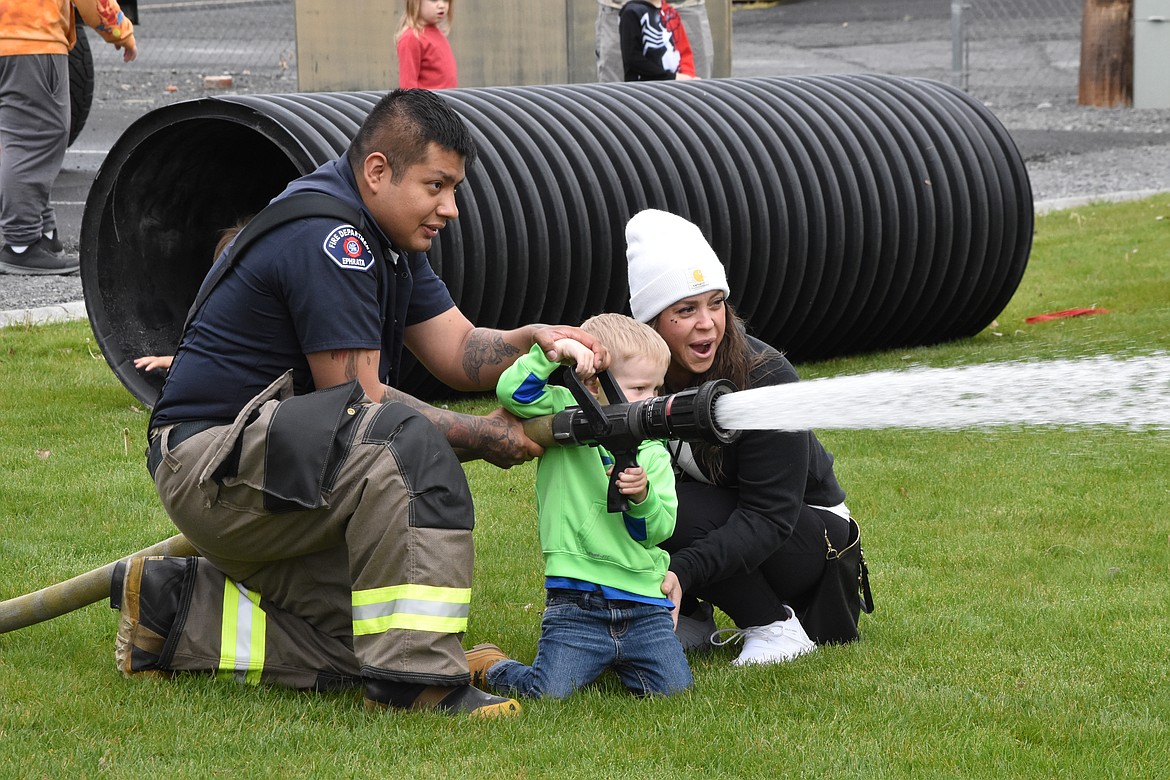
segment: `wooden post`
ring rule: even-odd
[[[1078,94],[1078,104],[1101,107],[1131,106],[1132,102],[1133,78],[1133,0],[1084,0]]]

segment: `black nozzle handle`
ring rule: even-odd
[[[610,449],[614,459],[614,464],[611,471],[607,499],[607,508],[611,513],[624,512],[629,509],[629,500],[619,492],[619,476],[625,469],[638,467],[637,455],[637,444],[631,441],[628,435],[621,438],[625,446],[615,443]],[[609,405],[627,405],[624,393],[609,371],[598,372],[597,377]],[[607,418],[606,424],[608,430],[612,430],[614,424]]]
[[[615,421],[625,420],[621,417],[611,419],[602,408],[597,399],[590,393],[573,368],[567,365],[561,371],[560,381],[571,391],[592,431],[592,437],[598,445],[606,446],[614,460],[610,476],[607,497],[607,510],[614,513],[627,511],[629,507],[628,499],[619,492],[618,485],[619,475],[627,468],[637,467],[637,442],[626,429],[615,430]],[[623,392],[609,371],[602,371],[597,374],[597,378],[611,408],[617,405],[626,406],[626,400]]]
[[[609,405],[626,404],[627,401],[621,388],[608,370],[603,370],[596,375],[606,399]]]
[[[610,431],[610,424],[603,409],[598,401],[586,387],[572,366],[564,366],[558,371],[560,383],[569,389],[593,432],[595,439],[600,440]],[[608,378],[612,379],[607,372],[602,372]]]
[[[609,485],[607,495],[607,510],[612,513],[626,512],[629,508],[629,501],[627,497],[620,493],[618,485],[620,474],[628,468],[635,468],[639,466],[636,456],[636,450],[624,450],[620,451],[611,451],[614,461],[610,475]]]

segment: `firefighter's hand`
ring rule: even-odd
[[[526,436],[520,419],[500,407],[490,413],[478,418],[480,446],[473,455],[504,469],[524,463],[543,454],[544,448]]]

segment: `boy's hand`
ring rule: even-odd
[[[165,372],[170,369],[172,362],[173,356],[166,355],[164,356],[142,356],[134,360],[134,366],[138,369],[147,372],[158,370]]]
[[[552,326],[542,325],[537,326],[532,338],[547,354],[555,350],[555,342],[561,339],[573,339],[593,351],[593,373],[607,369],[610,363],[608,350],[589,333],[577,327],[558,325]]]
[[[645,501],[648,495],[648,480],[645,470],[641,467],[631,467],[621,472],[618,477],[618,489],[621,494],[629,498],[635,503],[641,503]]]
[[[665,575],[662,583],[660,589],[664,596],[674,603],[674,607],[671,613],[673,622],[676,629],[683,593],[682,588],[677,576],[673,571],[668,570]]]
[[[596,372],[596,361],[594,351],[577,340],[570,338],[562,338],[556,340],[552,349],[546,351],[546,357],[553,362],[574,364],[576,373],[583,379],[593,376]]]

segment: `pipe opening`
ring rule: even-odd
[[[163,376],[138,372],[132,361],[143,354],[172,354],[194,295],[213,261],[212,253],[222,231],[263,208],[290,180],[300,175],[288,156],[271,141],[249,127],[212,118],[187,120],[150,135],[116,160],[117,172],[103,198],[89,198],[84,219],[98,222],[96,241],[87,246],[87,259],[98,258],[81,266],[86,307],[99,345],[113,369],[137,398],[153,400],[162,387]]]

